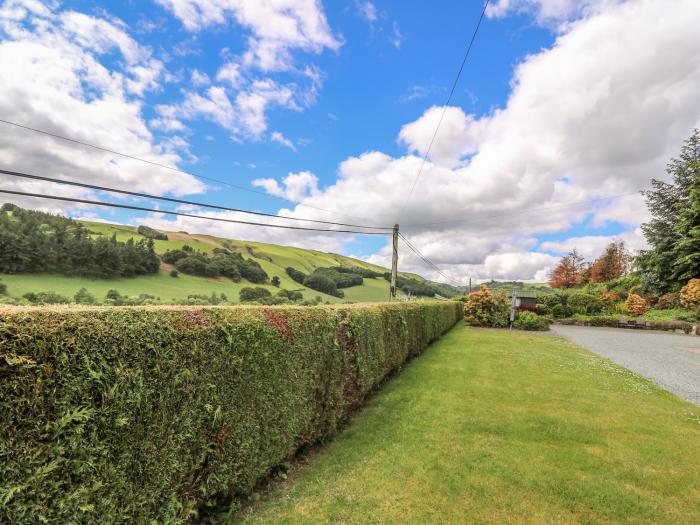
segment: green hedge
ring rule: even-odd
[[[462,318],[461,302],[431,302],[311,308],[289,307],[18,309],[0,311],[0,523],[177,523],[203,516],[209,509],[224,506],[251,491],[255,484],[302,447],[331,436],[374,387],[409,358],[416,355]]]

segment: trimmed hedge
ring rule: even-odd
[[[0,309],[0,523],[178,523],[194,520],[236,501],[302,447],[329,438],[379,383],[456,323],[462,316],[461,302],[423,302],[312,308],[294,307],[204,307]]]

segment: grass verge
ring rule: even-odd
[[[562,339],[544,335],[458,328],[454,329],[387,385],[353,421],[345,432],[293,474],[294,481],[277,483],[265,498],[232,521],[252,523],[700,523],[700,411],[627,370],[591,354]]]

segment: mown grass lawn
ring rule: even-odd
[[[257,523],[640,523],[700,524],[700,410],[620,367],[587,352],[562,339],[543,335],[472,329],[456,327],[390,382],[349,425],[345,432],[294,470],[289,481],[272,484],[261,500],[234,518],[232,522]]]

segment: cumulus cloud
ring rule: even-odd
[[[399,141],[407,146],[410,150],[424,155],[428,149],[438,124],[440,122],[439,134],[436,139],[430,152],[430,159],[437,164],[449,166],[455,166],[465,155],[475,152],[479,142],[479,132],[480,122],[470,115],[466,115],[461,108],[455,107],[445,108],[443,117],[443,107],[434,106],[426,110],[419,119],[403,126],[399,134]]]
[[[4,70],[0,80],[0,113],[5,119],[128,153],[171,166],[181,162],[182,143],[174,141],[155,141],[141,113],[143,94],[159,89],[164,65],[152,55],[152,51],[136,42],[118,20],[90,16],[70,10],[60,10],[54,3],[7,1],[0,8],[0,61]],[[203,191],[204,185],[191,176],[153,167],[127,159],[4,125],[0,137],[0,163],[9,169],[91,182],[159,194],[170,193],[179,195]],[[74,196],[84,196],[90,192],[42,183],[29,183],[3,177],[3,186],[26,191]],[[74,205],[23,200],[21,204],[53,210],[66,209]]]
[[[489,5],[487,9],[487,16],[493,18],[503,17],[513,12],[532,13],[540,24],[558,26],[562,31],[566,27],[565,22],[599,13],[612,6],[625,0],[497,0]]]
[[[253,181],[253,185],[264,189],[268,194],[295,202],[299,202],[310,196],[319,194],[318,179],[312,172],[305,171],[297,173],[290,173],[283,179],[281,184],[273,178],[257,179]]]
[[[293,64],[292,51],[298,49],[307,52],[319,53],[326,49],[337,50],[342,43],[333,35],[320,2],[313,0],[158,0],[158,2],[172,12],[184,25],[189,31],[199,31],[208,26],[224,24],[231,19],[249,31],[248,48],[244,53],[243,62],[247,65],[256,67],[264,71],[281,71],[290,69]]]
[[[700,120],[700,35],[694,21],[700,18],[700,3],[693,0],[679,0],[671,10],[662,0],[640,0],[592,7],[558,36],[552,47],[525,58],[514,70],[511,93],[505,106],[482,116],[468,115],[460,108],[449,108],[431,153],[432,161],[426,164],[413,195],[407,194],[422,162],[417,154],[424,153],[437,120],[439,108],[429,108],[421,117],[400,129],[398,141],[409,149],[408,155],[394,157],[375,151],[348,158],[339,165],[337,182],[306,198],[301,203],[359,217],[374,224],[401,224],[424,254],[450,271],[473,271],[485,279],[512,270],[511,278],[524,274],[503,261],[521,261],[530,278],[544,275],[554,255],[541,252],[536,240],[538,234],[564,232],[587,218],[593,227],[614,221],[629,228],[624,235],[629,235],[644,217],[644,207],[638,197],[632,196],[595,203],[597,199],[644,189],[652,177],[664,178],[664,165]],[[294,214],[313,217],[315,210],[296,206]],[[533,272],[534,261],[542,266]]]
[[[540,245],[540,249],[560,255],[566,254],[575,248],[582,256],[590,260],[598,258],[603,252],[607,245],[614,241],[624,241],[628,249],[634,252],[648,247],[640,228],[636,228],[634,231],[622,233],[614,236],[592,235],[574,237],[561,241],[550,241],[544,242]]]

